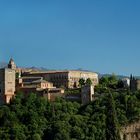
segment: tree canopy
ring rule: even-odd
[[[102,92],[101,89],[97,89],[101,91],[95,93],[95,100],[88,104],[83,106],[76,102],[71,102],[60,98],[53,102],[50,102],[43,98],[32,93],[25,97],[21,94],[17,94],[13,101],[9,104],[0,106],[0,139],[5,140],[33,140],[31,139],[38,140],[118,140],[120,139],[119,135],[120,127],[128,123],[139,119],[140,115],[140,91],[132,92],[128,90],[117,90],[113,87],[110,91],[110,87],[106,87],[106,84],[102,88],[106,89],[106,92]],[[106,81],[106,77],[102,82],[102,84]],[[111,80],[116,83],[114,79],[109,79]]]

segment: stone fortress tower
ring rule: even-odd
[[[16,64],[15,64],[13,59],[11,58],[8,65],[8,68],[4,68],[0,69],[0,104],[10,103],[10,100],[14,97],[15,93],[15,85],[16,69]]]
[[[133,91],[140,90],[140,79],[135,77],[132,75],[130,77],[130,90]]]

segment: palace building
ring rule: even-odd
[[[38,77],[42,77],[46,80],[52,83],[53,83],[54,86],[58,88],[62,87],[69,88],[77,88],[79,85],[79,80],[82,78],[86,80],[86,79],[90,78],[92,82],[93,86],[97,85],[99,81],[98,78],[98,74],[93,72],[83,71],[69,70],[65,70],[67,71],[54,71],[38,72],[33,72],[23,73],[23,77],[25,76]]]
[[[85,80],[90,79],[93,87],[98,84],[98,74],[93,72],[85,71],[72,70],[56,71],[38,71],[34,72],[30,71],[26,72],[22,71],[22,68],[17,68],[15,63],[13,59],[11,58],[8,64],[8,66],[9,67],[0,69],[0,104],[9,103],[10,103],[10,101],[17,93],[21,92],[27,95],[31,93],[35,93],[46,98],[51,101],[53,101],[58,97],[64,96],[64,89],[67,88],[79,88],[79,81],[82,77]],[[85,97],[83,98],[84,100],[86,96],[83,93],[85,93],[81,91],[80,98]],[[92,97],[89,93],[87,99],[92,99]]]

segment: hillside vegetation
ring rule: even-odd
[[[0,106],[0,139],[3,140],[65,140],[118,140],[120,139],[119,135],[120,127],[128,123],[139,119],[140,115],[140,91],[130,92],[129,89],[121,88],[119,89],[118,82],[114,77],[110,78],[102,79],[99,86],[96,89],[95,100],[87,105],[85,106],[80,105],[79,103],[66,101],[62,99],[58,99],[54,102],[51,103],[41,97],[39,97],[35,94],[31,94],[25,98],[20,92],[9,105],[4,105]]]

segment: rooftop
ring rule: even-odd
[[[62,73],[75,72],[87,73],[91,73],[94,74],[92,73],[96,74],[97,74],[97,73],[89,71],[79,70],[55,70],[51,71],[42,71],[32,72],[29,73],[33,74],[38,74],[51,73]]]

